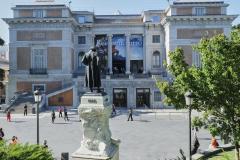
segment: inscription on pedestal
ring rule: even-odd
[[[95,99],[88,99],[88,103],[97,104],[97,100]]]

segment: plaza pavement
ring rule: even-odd
[[[188,153],[188,127],[187,112],[173,112],[165,110],[164,112],[150,110],[146,111],[134,111],[134,121],[127,121],[127,110],[118,110],[118,115],[110,119],[110,128],[112,132],[112,138],[121,139],[120,150],[120,160],[163,160],[176,158],[179,154],[179,149],[182,148],[187,156]],[[48,145],[57,159],[60,159],[61,153],[64,152],[69,152],[70,155],[79,148],[82,137],[82,132],[83,130],[77,114],[74,112],[69,113],[70,122],[65,122],[63,118],[57,118],[54,124],[51,123],[51,116],[49,112],[40,114],[40,143],[42,143],[45,138],[48,142]],[[12,115],[13,117],[12,122],[7,122],[5,115],[0,114],[0,127],[2,127],[5,133],[5,139],[9,139],[14,135],[18,137],[20,142],[36,143],[36,115],[29,115],[25,117],[21,114]],[[206,149],[210,142],[210,136],[206,130],[200,130],[198,134],[201,149]],[[56,116],[58,116],[57,112]]]

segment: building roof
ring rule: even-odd
[[[176,0],[172,3],[175,4],[185,4],[200,3],[224,3],[224,1],[222,0]]]

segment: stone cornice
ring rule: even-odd
[[[6,23],[10,25],[10,24],[29,23],[76,23],[76,20],[73,18],[3,18],[3,19]]]
[[[144,23],[110,23],[102,24],[98,24],[94,23],[96,24],[93,23],[93,26],[96,27],[115,27],[113,26],[124,27],[128,26],[131,27],[131,26],[138,27],[136,26],[143,27],[144,25]]]
[[[187,21],[185,22],[193,21],[191,22],[198,21],[203,21],[207,22],[214,21],[231,21],[231,22],[235,20],[238,16],[239,15],[211,15],[207,16],[168,16],[161,20],[161,24],[164,25],[169,22],[182,22]]]

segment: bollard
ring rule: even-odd
[[[69,160],[69,153],[67,152],[62,152],[61,155],[61,160]]]

